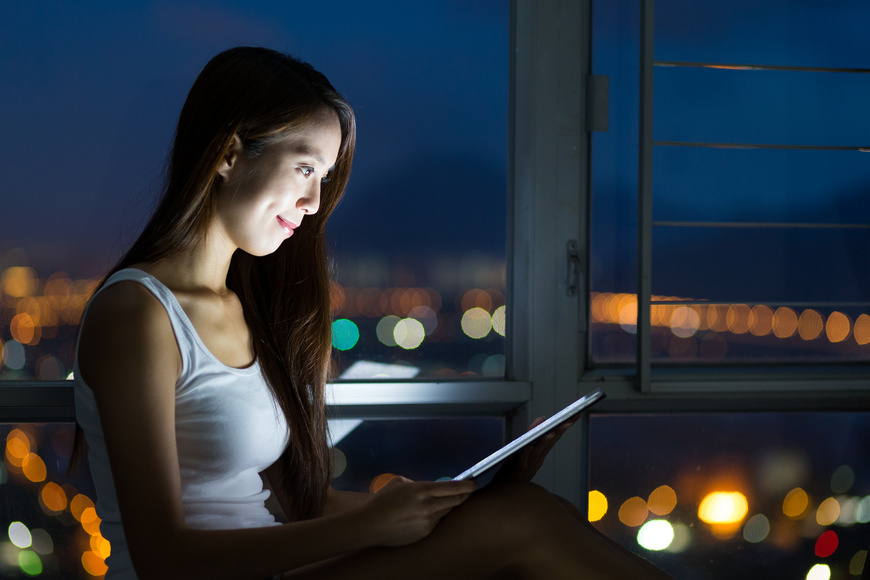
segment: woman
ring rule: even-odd
[[[179,118],[164,197],[138,240],[113,270],[91,302],[82,323],[76,367],[76,412],[87,441],[104,536],[112,543],[107,578],[366,578],[392,573],[402,578],[623,578],[667,578],[594,532],[578,511],[528,483],[557,436],[537,445],[498,483],[476,494],[474,482],[414,482],[398,477],[375,495],[335,491],[330,486],[331,462],[327,441],[324,393],[330,350],[330,315],[324,243],[325,224],[347,184],[356,140],[353,111],[323,76],[305,63],[267,49],[236,47],[210,60],[192,87]],[[279,525],[266,509],[262,472],[292,523]]]

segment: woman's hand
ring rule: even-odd
[[[372,496],[363,508],[367,521],[373,522],[376,545],[391,547],[403,546],[414,543],[429,535],[441,519],[455,507],[464,502],[478,486],[472,481],[417,482],[397,476]]]
[[[517,454],[511,459],[505,462],[495,475],[493,480],[503,482],[510,481],[529,482],[536,474],[541,467],[547,455],[564,433],[575,423],[571,421],[559,426],[545,436],[540,438]],[[539,417],[530,424],[529,431],[544,421],[546,417]]]

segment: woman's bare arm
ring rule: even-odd
[[[180,355],[166,311],[146,289],[137,284],[121,282],[105,290],[95,299],[84,322],[79,352],[79,367],[83,379],[94,391],[103,427],[130,554],[140,579],[204,578],[261,578],[373,545],[402,545],[426,536],[444,514],[466,498],[472,487],[400,482],[377,499],[319,519],[266,528],[235,530],[191,530],[184,525],[180,478],[175,435],[175,386],[181,367]]]

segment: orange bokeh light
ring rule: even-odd
[[[373,479],[370,485],[370,492],[375,493],[385,486],[391,480],[397,476],[391,473],[385,473],[377,476]]]
[[[854,338],[859,345],[863,345],[870,344],[870,317],[866,314],[861,314],[857,319],[854,326]]]
[[[798,326],[798,317],[793,309],[786,307],[779,307],[775,312],[773,318],[773,332],[776,337],[783,339],[791,337],[797,332]]]
[[[744,304],[734,304],[729,307],[726,316],[726,324],[729,331],[735,334],[744,334],[749,332],[749,323],[750,307]]]
[[[7,435],[6,456],[9,463],[16,467],[21,467],[24,460],[31,452],[31,442],[27,435],[19,429],[14,429]]]
[[[83,494],[77,494],[70,502],[70,512],[76,520],[81,521],[83,513],[87,508],[94,508],[94,504],[92,500]]]
[[[733,524],[742,521],[748,512],[748,503],[744,494],[736,491],[727,492],[717,491],[709,494],[702,499],[698,512],[699,519],[709,524]]]
[[[87,573],[95,577],[104,576],[108,569],[103,558],[101,558],[99,554],[89,550],[89,551],[84,552],[81,559],[82,565]]]
[[[92,535],[99,532],[101,521],[93,507],[88,507],[83,510],[80,520],[82,527],[86,532]]]
[[[625,525],[631,527],[636,527],[641,525],[647,519],[649,512],[647,504],[642,498],[635,496],[625,501],[620,507],[618,513],[619,520]]]
[[[34,345],[38,343],[41,337],[41,329],[38,321],[25,312],[14,316],[10,323],[10,332],[13,338],[20,343],[30,345]]]
[[[760,337],[765,336],[771,333],[773,329],[773,322],[774,312],[768,306],[760,305],[756,305],[751,310],[749,317],[749,329],[752,335]]]
[[[822,316],[816,311],[812,309],[807,309],[802,312],[798,321],[798,331],[801,338],[807,341],[813,340],[819,337],[824,330],[825,325]]]
[[[41,502],[50,512],[61,512],[66,508],[68,503],[66,494],[62,488],[55,483],[49,481],[43,488],[40,495]]]
[[[47,472],[44,461],[35,453],[30,453],[24,458],[21,467],[26,478],[35,483],[43,482],[46,478]]]
[[[657,515],[662,516],[669,514],[676,507],[677,501],[677,497],[675,491],[670,486],[662,485],[654,490],[650,495],[648,499],[648,507],[649,511]]]
[[[111,555],[111,549],[110,542],[103,537],[101,533],[97,533],[90,536],[90,544],[91,550],[104,560]]]
[[[851,333],[851,321],[848,316],[840,312],[835,311],[829,316],[825,326],[826,335],[829,341],[833,343],[841,342],[847,339]]]

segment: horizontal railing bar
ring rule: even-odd
[[[654,61],[654,66],[665,67],[692,68],[707,68],[729,70],[761,70],[784,71],[807,72],[824,72],[862,74],[870,73],[870,69],[860,68],[834,67],[820,67],[776,65],[745,64],[674,61]]]
[[[653,305],[729,305],[737,304],[750,305],[764,305],[768,306],[773,305],[787,307],[811,307],[824,308],[847,307],[870,307],[870,302],[813,302],[777,301],[743,301],[737,300],[733,301],[715,300],[670,300],[666,301],[654,300],[650,302]]]
[[[653,226],[674,227],[709,228],[736,228],[759,229],[870,229],[870,224],[841,224],[819,223],[800,223],[778,222],[715,222],[693,221],[654,221]]]
[[[775,150],[818,150],[847,151],[870,152],[870,146],[836,146],[814,145],[794,145],[772,144],[748,143],[693,142],[675,141],[655,141],[654,146],[683,147],[712,148],[723,149],[739,149],[752,150],[756,149]]]

